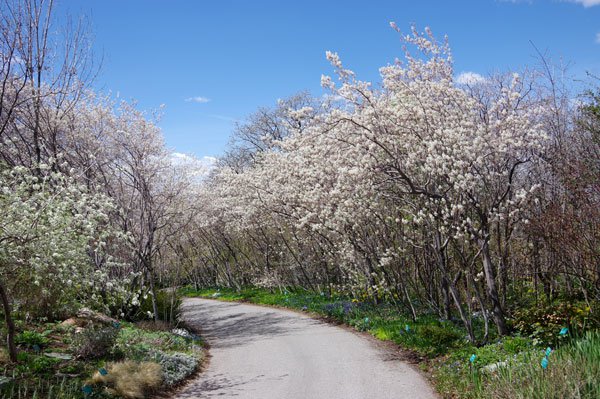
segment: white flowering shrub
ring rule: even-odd
[[[33,170],[22,167],[4,168],[0,171],[0,277],[15,309],[33,316],[53,317],[58,315],[72,313],[78,306],[87,305],[105,310],[129,299],[130,295],[126,289],[127,279],[117,278],[122,264],[105,250],[122,239],[122,235],[110,227],[109,214],[115,210],[111,201],[104,195],[91,193],[84,187],[62,174],[54,171],[52,166],[42,164]]]

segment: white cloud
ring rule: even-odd
[[[472,72],[462,72],[462,73],[458,75],[455,79],[456,82],[460,84],[467,85],[472,85],[481,84],[485,82],[486,80],[482,75]]]
[[[236,122],[239,121],[235,118],[223,115],[213,114],[208,114],[209,117],[221,120],[231,122]]]
[[[215,166],[217,161],[217,158],[209,156],[205,156],[201,158],[194,157],[195,156],[177,152],[173,152],[171,155],[171,162],[174,167],[183,167],[190,174],[200,179],[208,175]]]
[[[594,6],[600,5],[600,0],[568,0],[571,2],[580,4],[587,8]]]
[[[203,103],[207,103],[211,101],[209,98],[201,96],[197,96],[193,97],[190,97],[184,100],[187,102]]]

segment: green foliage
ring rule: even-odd
[[[15,343],[19,345],[25,346],[29,348],[33,348],[36,345],[40,347],[40,348],[48,344],[49,340],[46,336],[52,331],[47,330],[41,333],[34,331],[25,331],[19,334],[15,338]]]
[[[114,351],[124,357],[139,360],[146,360],[152,357],[151,352],[158,350],[168,352],[173,352],[194,353],[195,344],[192,340],[170,333],[172,332],[143,330],[130,326],[123,326],[117,338]]]
[[[449,348],[457,346],[459,340],[464,339],[464,334],[462,334],[450,325],[441,323],[439,324],[428,324],[420,327],[417,332],[421,336],[429,342],[434,351],[433,353],[438,354],[447,352]]]
[[[546,371],[540,366],[540,362],[544,355],[542,350],[531,350],[522,357],[513,359],[507,366],[490,375],[480,376],[483,387],[476,397],[483,398],[557,398],[594,399],[600,397],[600,333],[586,333],[582,339],[574,341],[552,353],[548,358],[548,366]]]
[[[29,380],[24,379],[14,380],[0,387],[0,399],[82,399],[84,396],[81,390],[81,382],[76,379],[69,379],[64,377],[56,378],[58,377],[50,378],[46,377]],[[107,396],[97,394],[89,398],[98,398]]]
[[[60,361],[57,359],[50,358],[45,356],[36,356],[30,363],[30,367],[31,371],[37,374],[48,374],[54,372],[54,368]]]
[[[564,337],[558,335],[558,332],[564,327],[568,327],[571,332],[582,331],[589,328],[600,327],[598,319],[593,317],[588,304],[584,302],[561,301],[553,303],[540,303],[536,306],[524,307],[514,310],[513,314],[514,320],[514,327],[523,335],[531,337],[535,344],[544,345],[557,345]]]
[[[532,341],[530,339],[518,336],[513,337],[505,337],[502,341],[502,349],[508,354],[514,355],[531,349],[532,345]]]

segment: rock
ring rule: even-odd
[[[69,326],[80,327],[86,324],[84,320],[73,317],[70,318],[65,320],[60,324],[63,326]]]
[[[75,374],[61,373],[59,372],[54,375],[58,377],[71,378],[76,378],[80,376],[80,374]]]
[[[48,352],[50,353],[44,353],[45,356],[52,358],[63,360],[72,360],[74,356],[64,353]]]
[[[200,340],[200,337],[183,328],[176,328],[170,331],[176,335],[180,336],[184,338],[189,339],[196,341]]]
[[[88,308],[82,308],[77,312],[77,317],[83,319],[101,323],[103,324],[112,325],[119,322],[115,319],[100,313],[96,312]]]
[[[508,363],[504,361],[500,361],[500,362],[495,363],[485,366],[481,368],[482,372],[488,373],[492,373],[496,371],[500,368],[502,368],[508,366]]]

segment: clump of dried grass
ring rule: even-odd
[[[163,380],[161,366],[154,362],[145,362],[123,361],[124,362],[109,363],[106,367],[107,373],[103,376],[101,372],[95,372],[90,383],[104,385],[108,393],[130,399],[141,399],[145,398],[147,394],[155,390],[161,386]]]

